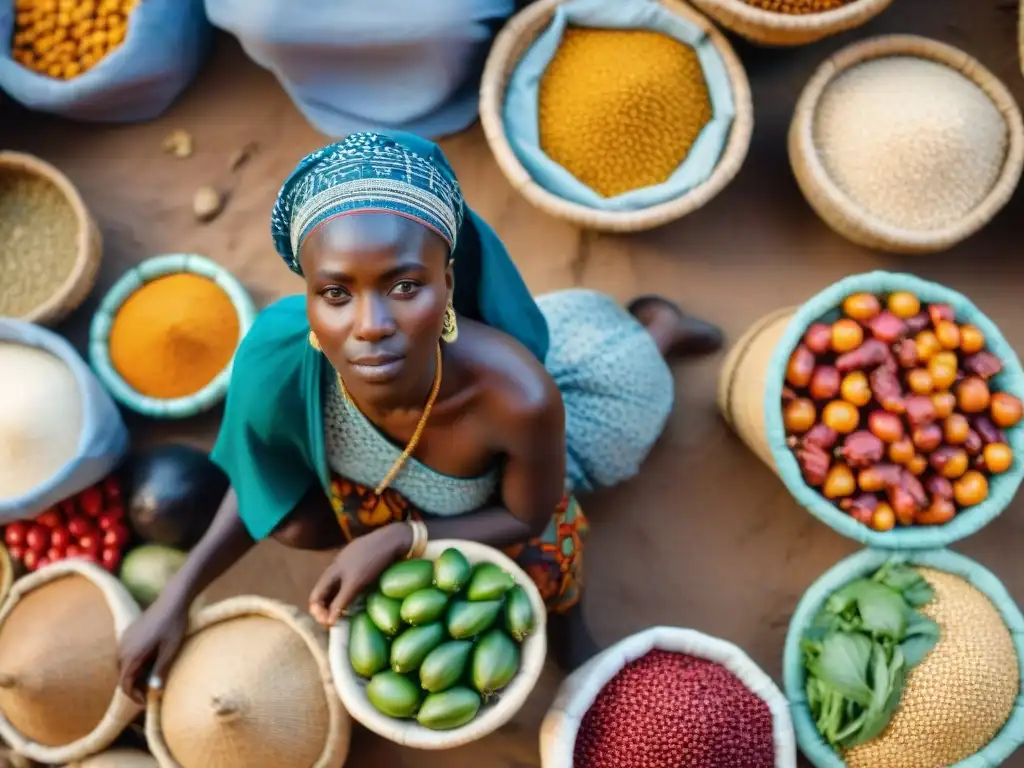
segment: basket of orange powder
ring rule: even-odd
[[[150,258],[123,276],[107,294],[92,321],[90,336],[90,360],[99,378],[121,404],[141,414],[154,418],[171,419],[188,418],[216,406],[226,396],[235,351],[256,316],[254,303],[242,285],[226,269],[199,255],[172,254]]]

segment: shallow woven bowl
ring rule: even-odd
[[[657,649],[689,655],[719,664],[731,672],[754,693],[769,705],[772,715],[776,768],[796,768],[796,746],[789,707],[785,697],[768,675],[740,648],[729,642],[689,629],[669,627],[654,627],[625,638],[594,657],[564,680],[541,726],[541,768],[573,768],[574,752],[578,732],[584,717],[603,689],[624,666]]]
[[[735,106],[735,114],[727,143],[715,169],[706,181],[673,200],[636,211],[602,211],[568,201],[550,192],[535,182],[516,156],[505,132],[503,117],[507,83],[521,59],[536,39],[548,26],[558,5],[565,0],[538,0],[514,16],[497,36],[489,54],[483,73],[480,98],[480,117],[486,138],[501,170],[513,187],[534,206],[551,215],[588,229],[612,232],[631,232],[651,229],[683,217],[702,207],[725,188],[737,174],[747,155],[753,128],[753,108],[749,82],[740,60],[724,36],[703,16],[677,0],[657,0],[667,10],[704,30],[722,57],[731,84]]]
[[[39,177],[55,186],[71,205],[77,219],[76,258],[72,269],[62,283],[54,285],[52,294],[46,301],[19,319],[47,326],[54,326],[82,304],[93,288],[100,266],[102,254],[102,237],[99,229],[77,190],[67,177],[55,167],[32,155],[15,152],[0,152],[0,174],[27,174]],[[26,222],[28,226],[33,226],[32,222]]]
[[[1009,201],[1020,179],[1024,162],[1024,124],[1020,110],[1006,86],[976,60],[957,48],[919,36],[883,36],[850,45],[831,57],[818,69],[801,94],[790,129],[788,141],[790,162],[798,184],[811,207],[835,231],[853,242],[869,248],[897,253],[918,254],[942,251],[969,237],[990,221]],[[878,219],[862,209],[834,183],[821,162],[813,136],[814,121],[819,102],[827,87],[844,71],[866,61],[893,56],[912,56],[944,64],[971,80],[987,94],[1004,118],[1009,140],[1003,169],[989,193],[967,216],[940,229],[921,231],[904,229]]]
[[[348,659],[349,620],[343,619],[331,630],[329,656],[334,679],[342,702],[353,718],[372,731],[397,744],[418,749],[435,750],[457,747],[480,739],[506,724],[519,711],[534,688],[541,674],[546,656],[546,607],[539,592],[531,579],[515,562],[499,551],[478,543],[460,540],[437,540],[429,543],[423,557],[435,560],[448,547],[458,548],[472,564],[488,562],[498,565],[513,577],[518,585],[523,587],[530,599],[536,620],[536,627],[522,644],[520,669],[514,679],[500,694],[496,703],[484,705],[474,719],[461,727],[445,731],[432,730],[419,725],[415,720],[398,720],[381,714],[370,703],[365,692],[367,681],[355,674]]]
[[[722,26],[755,43],[770,46],[795,46],[807,44],[861,26],[885,10],[894,0],[856,0],[836,9],[813,14],[793,15],[756,8],[741,0],[692,0],[693,4]]]
[[[833,593],[852,581],[872,574],[894,555],[890,551],[866,549],[845,558],[818,579],[803,596],[791,620],[784,648],[783,666],[785,691],[790,704],[798,745],[805,756],[818,768],[843,768],[846,764],[818,733],[806,702],[805,687],[806,677],[800,644],[816,615]],[[1024,671],[1024,618],[1012,597],[996,576],[977,563],[950,550],[909,551],[903,555],[908,563],[960,576],[986,595],[996,607],[1013,637],[1019,664]],[[955,768],[970,768],[1002,765],[1024,742],[1024,694],[1021,694],[1010,718],[996,737],[970,760],[959,762]]]
[[[115,369],[110,359],[109,338],[114,320],[121,307],[129,297],[147,283],[166,276],[185,273],[198,275],[211,279],[226,293],[234,306],[239,320],[239,343],[254,321],[256,312],[253,301],[241,283],[227,270],[209,259],[193,254],[170,254],[150,258],[123,275],[105,296],[91,323],[89,350],[90,362],[103,384],[121,404],[145,416],[160,419],[174,419],[189,418],[214,407],[225,398],[229,385],[233,360],[203,389],[189,396],[171,399],[160,399],[143,395],[132,388]]]

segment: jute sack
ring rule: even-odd
[[[460,727],[445,731],[427,729],[413,720],[401,721],[383,715],[374,708],[365,693],[367,681],[358,677],[352,669],[348,656],[349,622],[345,618],[331,630],[330,660],[335,682],[343,704],[355,720],[384,738],[407,747],[431,750],[448,749],[481,739],[509,722],[522,707],[538,682],[546,657],[546,607],[538,589],[528,575],[510,558],[494,548],[475,542],[460,540],[436,540],[429,543],[423,555],[425,559],[437,559],[447,548],[456,548],[474,565],[484,562],[494,563],[512,576],[517,584],[523,587],[530,600],[535,618],[535,628],[522,644],[520,668],[512,682],[502,690],[494,703],[485,704],[474,719]]]
[[[0,610],[0,737],[18,753],[43,764],[63,764],[105,750],[142,710],[119,689],[118,647],[120,639],[141,611],[118,580],[96,565],[73,559],[52,564],[17,581]]]
[[[797,755],[795,738],[787,700],[772,680],[738,646],[690,629],[667,627],[654,627],[623,639],[591,659],[564,680],[542,723],[540,738],[541,768],[572,768],[577,737],[583,719],[605,686],[628,664],[656,649],[680,653],[717,663],[726,668],[769,706],[772,716],[776,768],[795,768]]]
[[[948,303],[954,308],[958,322],[972,322],[985,334],[988,350],[1001,359],[1004,371],[992,380],[995,388],[1024,398],[1024,376],[1018,356],[994,324],[965,296],[944,286],[906,274],[878,271],[848,277],[826,288],[799,307],[779,310],[754,323],[728,353],[720,375],[717,397],[719,408],[728,424],[763,462],[778,474],[795,499],[811,513],[838,532],[862,543],[889,549],[936,549],[973,534],[1000,514],[1012,500],[1024,477],[1024,462],[1017,460],[1008,472],[989,478],[990,492],[985,502],[961,512],[947,525],[908,527],[879,532],[859,523],[804,482],[799,465],[787,443],[782,421],[781,400],[787,361],[812,322],[837,320],[843,298],[858,292],[885,294],[897,291],[910,291],[924,303]],[[1015,455],[1024,457],[1024,423],[1005,431]]]

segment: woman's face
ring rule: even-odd
[[[386,213],[362,213],[332,218],[312,232],[301,246],[299,258],[307,284],[307,315],[324,353],[346,381],[370,397],[391,400],[418,389],[433,362],[453,284],[448,261],[448,246],[436,233],[409,219]]]

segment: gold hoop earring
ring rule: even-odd
[[[452,343],[456,341],[458,337],[458,329],[456,315],[453,305],[449,303],[444,316],[441,338],[445,343]]]
[[[322,352],[322,348],[318,339],[314,331],[311,330],[308,335],[308,342],[312,348],[318,352]]]

